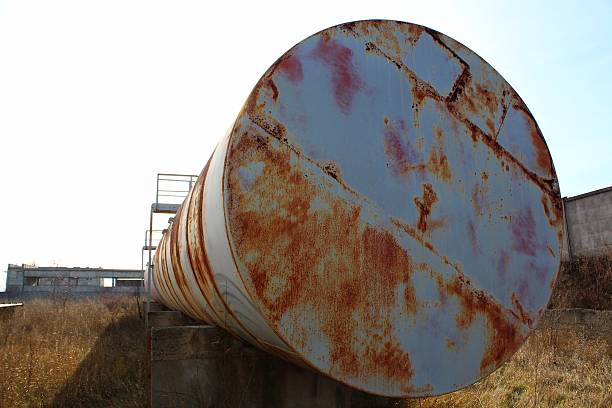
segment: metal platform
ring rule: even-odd
[[[154,222],[157,215],[171,215],[177,212],[182,202],[192,189],[197,179],[197,175],[188,174],[166,173],[157,173],[156,185],[155,202],[151,204],[149,228],[145,231],[144,244],[141,250],[141,267],[145,271],[145,258],[147,259],[146,266],[145,283],[146,291],[145,320],[148,328],[148,318],[150,310],[150,303],[152,302],[151,291],[151,285],[148,285],[152,277],[152,261],[154,252],[157,248],[157,244],[161,239],[165,230],[158,229],[154,229]]]

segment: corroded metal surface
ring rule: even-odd
[[[154,283],[162,302],[187,314],[218,325],[260,347],[307,366],[358,389],[386,396],[437,395],[468,385],[496,369],[519,348],[545,309],[559,267],[562,232],[561,200],[551,158],[539,128],[523,101],[503,78],[476,54],[447,36],[421,26],[391,21],[364,21],[331,27],[302,41],[280,58],[259,80],[229,133],[223,138],[156,253]]]

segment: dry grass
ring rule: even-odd
[[[534,333],[512,359],[502,367],[484,380],[463,390],[440,397],[411,401],[406,407],[540,407],[612,407],[612,351],[609,339],[599,338],[586,338],[579,328],[562,330],[546,329]]]
[[[83,407],[110,406],[125,407],[146,406],[145,379],[146,346],[144,326],[140,318],[134,298],[115,298],[100,301],[55,299],[29,301],[9,319],[0,319],[0,407],[22,407],[55,406]]]
[[[29,302],[9,320],[0,319],[0,407],[50,406],[117,407],[145,407],[147,384],[145,331],[133,297],[112,301],[70,300],[66,301],[38,300]],[[609,338],[586,338],[580,328],[562,330],[544,329],[535,333],[508,364],[481,382],[458,392],[441,397],[406,401],[406,407],[612,407],[612,356]]]
[[[585,256],[574,256],[572,262],[562,261],[561,268],[548,308],[585,308],[603,310],[612,310],[612,252]]]

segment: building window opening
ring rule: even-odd
[[[24,277],[24,285],[27,286],[37,286],[39,285],[38,278],[36,277]]]
[[[115,278],[102,278],[101,281],[101,286],[107,288],[111,288],[115,286],[114,283]]]

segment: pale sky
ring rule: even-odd
[[[0,212],[4,218],[0,238],[0,271],[6,270],[7,263],[48,265],[137,268],[158,172],[199,173],[219,139],[225,134],[256,81],[275,60],[297,42],[326,27],[353,20],[376,18],[401,20],[429,26],[465,44],[495,67],[523,98],[534,115],[551,150],[564,197],[612,185],[611,135],[612,55],[612,1],[521,1],[503,2],[479,1],[429,2],[421,1],[355,1],[251,2],[122,1],[0,1]],[[5,286],[0,272],[0,290]]]

